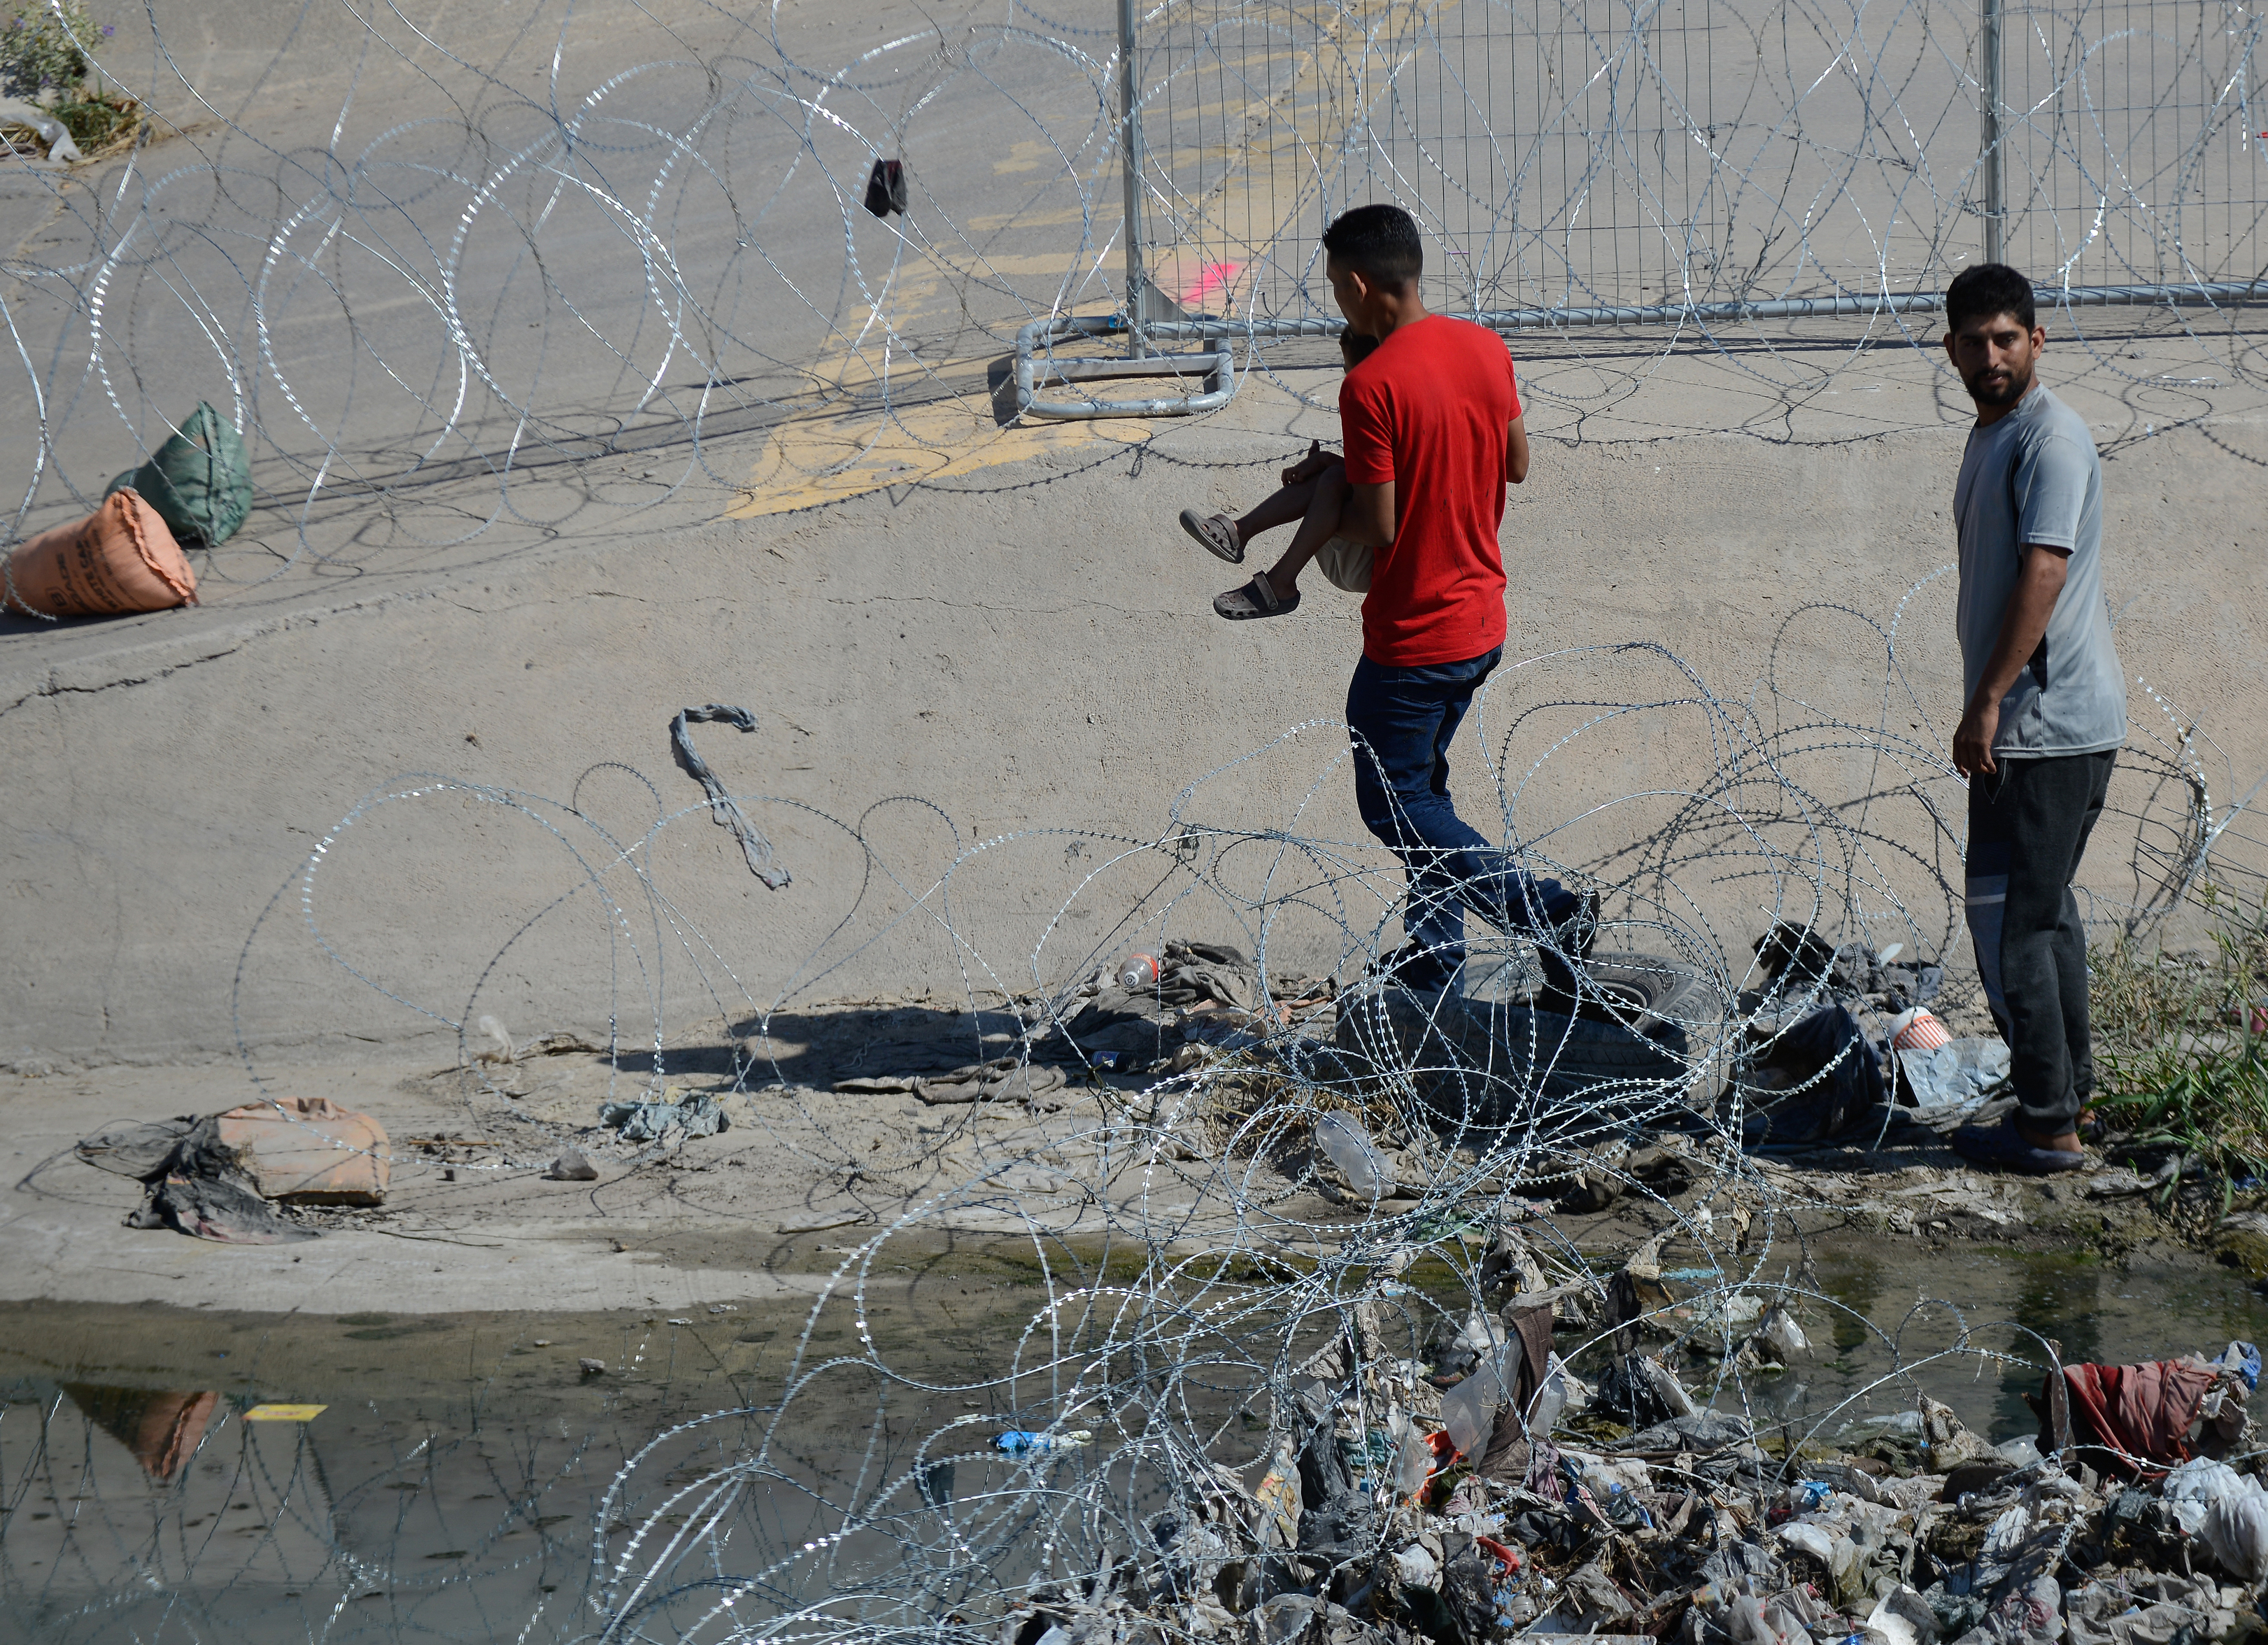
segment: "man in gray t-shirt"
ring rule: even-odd
[[[1962,1127],[1954,1147],[1976,1162],[2043,1175],[2083,1165],[2078,1120],[2094,1088],[2084,933],[2071,887],[2125,735],[2125,695],[2101,579],[2102,467],[2086,425],[2036,380],[2036,360],[2045,342],[2028,279],[2003,264],[1969,268],[1948,288],[1948,351],[1978,411],[1955,491],[1960,575],[1957,623],[1962,653],[1965,708],[1954,738],[1954,764],[1970,778],[1965,911],[1988,1001],[2012,1055],[2010,1078],[2019,1110],[2001,1125]]]

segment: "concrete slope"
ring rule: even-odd
[[[1298,439],[1219,424],[1169,426],[1138,454],[1110,446],[803,513],[680,529],[493,567],[378,598],[238,617],[225,605],[140,624],[130,642],[40,668],[37,650],[74,638],[18,634],[0,726],[10,794],[0,1044],[77,1059],[210,1056],[232,1044],[351,1045],[434,1036],[491,1010],[518,1035],[623,1016],[626,1034],[717,1032],[788,992],[824,997],[991,984],[1070,976],[1143,893],[1131,876],[1079,889],[1108,843],[1060,836],[1018,840],[962,870],[946,919],[904,914],[969,842],[1027,829],[1075,828],[1155,840],[1179,790],[1307,720],[1326,724],[1205,784],[1188,812],[1207,822],[1359,842],[1334,722],[1359,640],[1356,601],[1315,582],[1295,617],[1231,628],[1206,608],[1233,575],[1180,536],[1174,511],[1248,499]],[[1915,427],[1875,439],[1810,446],[1719,437],[1599,446],[1548,441],[1506,517],[1513,658],[1638,639],[1664,646],[1735,704],[1772,668],[1778,695],[1761,713],[1884,724],[1882,635],[1821,601],[1887,623],[1908,586],[1943,564],[1958,428]],[[2196,431],[2141,441],[2111,463],[2111,591],[2126,665],[2218,741],[2214,786],[2264,771],[2262,592],[2230,569],[2258,559],[2249,468]],[[1639,703],[1692,695],[1686,677],[1650,651],[1509,668],[1457,750],[1469,811],[1491,826],[1487,753],[1520,781],[1520,831],[1588,816],[1546,842],[1562,860],[1605,863],[1661,820],[1627,795],[1704,786],[1716,757],[1694,712],[1672,706],[1596,726],[1528,779],[1526,768],[1595,711],[1516,712],[1545,702]],[[625,844],[701,794],[669,759],[664,728],[679,706],[721,700],[755,710],[756,734],[702,727],[697,741],[798,876],[784,892],[759,886],[728,836],[696,813],[625,863],[589,827]],[[1958,706],[1948,576],[1904,610],[1897,666],[1929,713],[1892,703],[1897,733],[1944,739]],[[585,816],[439,792],[364,814],[325,857],[307,921],[293,869],[373,789],[416,771],[574,804]],[[1832,806],[1882,782],[1879,763],[1828,737],[1804,778]],[[1693,884],[1733,948],[1761,921],[1749,887]],[[2090,870],[2112,896],[2132,894],[2125,854],[2106,840]],[[239,949],[278,889],[285,893],[251,947],[235,1022]],[[1317,915],[1300,939],[1328,963],[1331,921]],[[2170,725],[2138,690],[2138,732]],[[1375,906],[1339,915],[1359,933],[1385,917]],[[1227,905],[1183,914],[1233,926]],[[1068,906],[1098,934],[1074,942]]]

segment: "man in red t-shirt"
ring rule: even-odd
[[[1453,985],[1464,957],[1462,909],[1467,904],[1499,929],[1536,935],[1550,987],[1572,992],[1566,961],[1586,954],[1596,924],[1595,907],[1552,880],[1530,877],[1456,815],[1448,793],[1447,748],[1477,688],[1499,660],[1506,628],[1504,569],[1497,541],[1507,484],[1523,482],[1530,457],[1512,363],[1502,339],[1478,325],[1428,313],[1419,293],[1423,245],[1414,221],[1398,206],[1360,206],[1337,218],[1323,233],[1329,279],[1351,328],[1382,341],[1345,379],[1339,395],[1349,493],[1338,534],[1376,549],[1371,586],[1364,603],[1364,653],[1350,685],[1346,712],[1354,742],[1358,805],[1366,825],[1408,864],[1411,886],[1403,920],[1410,943],[1394,968],[1405,985],[1433,991]]]

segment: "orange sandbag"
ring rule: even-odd
[[[87,616],[154,611],[195,602],[195,575],[162,518],[130,488],[113,494],[86,520],[44,531],[14,549],[5,587],[0,587],[0,608],[53,616]]]
[[[218,1139],[264,1198],[318,1203],[377,1204],[383,1201],[390,1177],[390,1146],[386,1132],[372,1118],[320,1097],[295,1097],[249,1105],[219,1115],[215,1121]]]

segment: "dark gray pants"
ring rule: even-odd
[[[2117,751],[2024,759],[1997,756],[1998,772],[1973,777],[1970,786],[1965,911],[1988,1001],[2012,1055],[2010,1082],[2025,1125],[2052,1136],[2070,1132],[2095,1084],[2089,1030],[2085,933],[2070,886],[2105,799]]]

